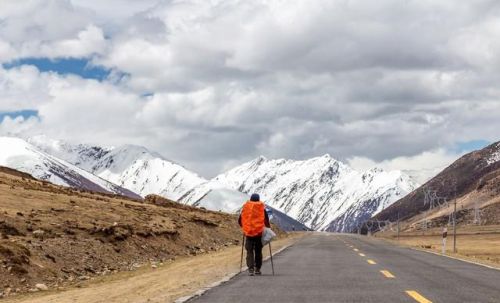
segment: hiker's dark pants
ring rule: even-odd
[[[262,248],[263,248],[261,240],[261,236],[254,237],[250,237],[246,236],[245,246],[247,254],[246,260],[248,268],[251,269],[260,269],[262,265]]]

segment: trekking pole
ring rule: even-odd
[[[272,253],[271,246],[271,242],[269,242],[269,247],[270,257],[272,268],[273,277],[275,275],[274,268]]]
[[[245,241],[245,235],[243,234],[242,244],[241,253],[240,268],[240,272],[239,270],[240,274],[242,270],[243,257],[243,253]]]

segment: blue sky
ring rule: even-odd
[[[46,58],[26,58],[2,65],[7,69],[23,65],[32,65],[38,68],[42,72],[54,72],[62,75],[73,74],[78,75],[83,78],[90,79],[95,79],[101,81],[105,79],[110,74],[110,70],[102,67],[103,66],[94,66],[88,59],[82,58],[77,59],[75,58],[61,58],[54,60]]]
[[[61,75],[66,75],[70,74],[77,75],[83,78],[101,81],[107,78],[111,71],[102,67],[92,65],[88,59],[82,58],[77,59],[75,58],[60,58],[56,59],[42,58],[25,58],[18,60],[3,64],[4,69],[9,69],[24,65],[31,65],[37,67],[38,70],[42,72],[54,72]],[[15,118],[20,116],[26,119],[30,117],[38,117],[38,111],[33,109],[23,109],[23,110],[4,112],[0,112],[0,122],[4,120],[5,117]]]
[[[0,112],[0,122],[4,120],[4,118],[8,116],[11,118],[15,118],[20,116],[26,119],[33,116],[38,117],[38,111],[34,110],[20,110],[22,111],[4,112]]]
[[[455,151],[459,153],[468,152],[481,149],[492,143],[486,140],[471,140],[473,141],[462,142],[458,142],[456,145]]]

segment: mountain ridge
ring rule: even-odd
[[[141,198],[131,191],[94,175],[82,169],[63,160],[43,152],[23,139],[11,137],[0,137],[0,145],[3,147],[0,150],[0,165],[1,165],[27,173],[41,180],[49,181],[56,184],[65,186],[81,188],[87,190],[104,193],[111,193],[118,194],[134,198]]]
[[[488,188],[493,193],[493,197],[500,193],[500,141],[491,144],[483,149],[471,152],[459,158],[430,180],[377,215],[373,219],[380,220],[396,221],[399,214],[400,220],[410,219],[428,211],[430,207],[429,203],[425,203],[425,190],[431,191],[441,200],[436,202],[439,204],[447,204],[456,197],[467,209],[473,201],[471,199],[481,196],[479,208],[491,199],[491,196],[482,194],[483,188]]]
[[[345,231],[366,215],[372,216],[414,188],[415,184],[411,179],[400,171],[386,172],[379,168],[373,168],[363,172],[359,172],[328,154],[304,160],[276,159],[269,159],[262,155],[208,180],[163,157],[159,154],[137,145],[125,145],[117,147],[102,147],[83,144],[73,145],[41,136],[30,140],[38,145],[40,149],[56,154],[69,162],[87,169],[91,173],[145,197],[150,194],[156,194],[191,205],[230,212],[237,211],[249,193],[258,192],[268,205],[313,229],[335,231]]]
[[[322,156],[305,160],[269,159],[261,156],[225,172],[189,191],[181,200],[186,203],[197,203],[213,188],[227,187],[247,194],[258,192],[269,205],[285,213],[302,223],[315,229],[337,231],[345,231],[345,228],[330,227],[331,222],[354,205],[369,202],[376,204],[370,212],[370,216],[382,208],[386,207],[398,197],[405,194],[413,189],[415,185],[411,179],[399,171],[386,172],[379,168],[374,168],[362,173],[356,171],[327,154]],[[348,218],[358,220],[356,215]],[[353,194],[356,199],[349,199]],[[357,187],[351,184],[357,183]],[[367,192],[364,187],[368,188]]]
[[[152,151],[142,146],[129,144],[113,147],[104,148],[97,146],[83,144],[77,145],[72,145],[60,140],[52,140],[44,141],[43,136],[32,139],[40,149],[56,153],[63,159],[75,165],[79,166],[100,177],[130,190],[143,197],[152,194],[158,194],[170,199],[176,200],[192,187],[204,181],[201,177],[180,165],[165,158],[158,153]],[[100,151],[95,153],[92,151]]]

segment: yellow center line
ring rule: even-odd
[[[406,292],[407,294],[418,302],[421,303],[431,303],[433,302],[427,299],[421,295],[416,291],[412,290],[407,290]]]
[[[366,261],[368,262],[368,263],[372,265],[375,265],[376,263],[376,262],[370,259]]]
[[[365,257],[365,254],[361,253],[359,253],[360,256]]]
[[[386,277],[389,278],[395,278],[395,276],[387,270],[383,270],[379,271]]]

